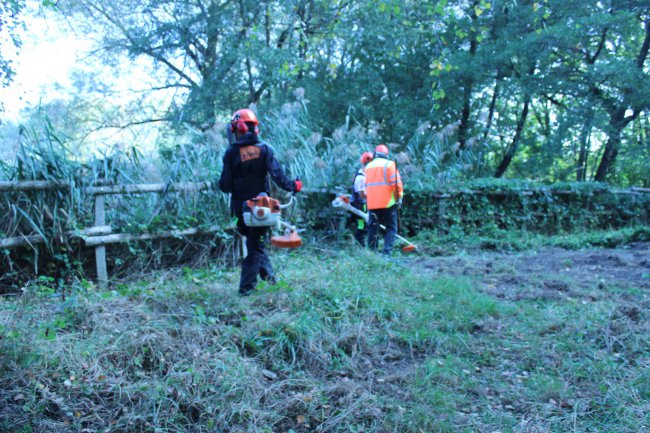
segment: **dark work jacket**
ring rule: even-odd
[[[231,145],[226,151],[223,158],[223,169],[218,184],[221,191],[232,194],[231,199],[231,210],[233,214],[241,218],[242,214],[242,206],[245,201],[255,197],[263,192],[270,194],[269,174],[278,186],[287,191],[294,191],[296,183],[286,177],[272,150],[267,144],[260,142],[256,134],[248,133]]]

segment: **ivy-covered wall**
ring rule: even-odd
[[[406,190],[403,207],[400,213],[401,228],[410,234],[423,230],[434,230],[441,233],[459,229],[467,233],[479,233],[502,229],[524,230],[536,233],[551,234],[595,229],[614,228],[637,225],[650,225],[650,192],[616,189],[601,183],[568,183],[545,185],[515,180],[483,181],[469,182],[463,185],[453,184],[431,190]],[[301,199],[301,213],[303,220],[318,229],[330,227],[336,229],[340,227],[341,213],[330,206],[336,194],[321,192],[310,192]]]

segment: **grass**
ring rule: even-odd
[[[21,295],[0,299],[0,431],[15,432],[414,432],[642,432],[650,429],[648,374],[650,358],[647,301],[643,291],[632,288],[596,299],[501,299],[484,292],[475,276],[434,275],[408,257],[389,262],[359,250],[328,251],[305,248],[301,253],[275,252],[273,260],[282,277],[276,286],[260,285],[258,293],[245,299],[236,296],[238,269],[178,269],[100,292],[89,282],[79,282],[62,293],[49,290],[45,281],[27,288]],[[630,296],[639,302],[637,310],[629,310]],[[513,272],[504,262],[502,273]]]
[[[614,229],[566,233],[551,235],[546,235],[527,231],[507,230],[495,230],[486,233],[466,232],[461,229],[453,230],[449,233],[441,235],[428,231],[424,231],[414,238],[414,242],[424,247],[427,253],[438,255],[446,255],[468,249],[477,249],[497,251],[523,251],[545,246],[552,246],[567,249],[577,249],[595,247],[615,248],[637,241],[650,241],[650,229],[647,225]]]

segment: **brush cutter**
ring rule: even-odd
[[[347,195],[340,195],[332,202],[332,206],[336,208],[340,208],[348,211],[364,219],[368,224],[370,219],[370,214],[362,211],[356,208],[350,204],[350,197]],[[407,244],[402,248],[402,252],[411,252],[416,250],[417,246],[405,238],[397,234],[396,237]],[[380,228],[385,231],[386,229],[385,225],[379,224]]]
[[[296,248],[302,246],[302,241],[295,226],[281,220],[281,210],[287,208],[294,202],[295,198],[293,195],[288,203],[282,204],[277,200],[270,197],[266,193],[261,193],[256,197],[245,202],[243,208],[243,216],[244,224],[249,227],[269,227],[278,229],[285,228],[284,235],[271,237],[271,244],[280,248]]]

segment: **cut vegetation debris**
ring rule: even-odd
[[[315,251],[312,257],[279,251],[274,258],[282,278],[276,286],[262,285],[258,293],[244,300],[236,295],[237,269],[184,270],[154,276],[103,292],[84,282],[55,295],[44,283],[27,286],[21,295],[0,300],[0,432],[432,432],[647,432],[650,425],[650,243],[635,243],[622,248],[569,251],[546,246],[535,253],[475,252],[446,257],[405,256],[396,262],[386,262],[368,253]]]

